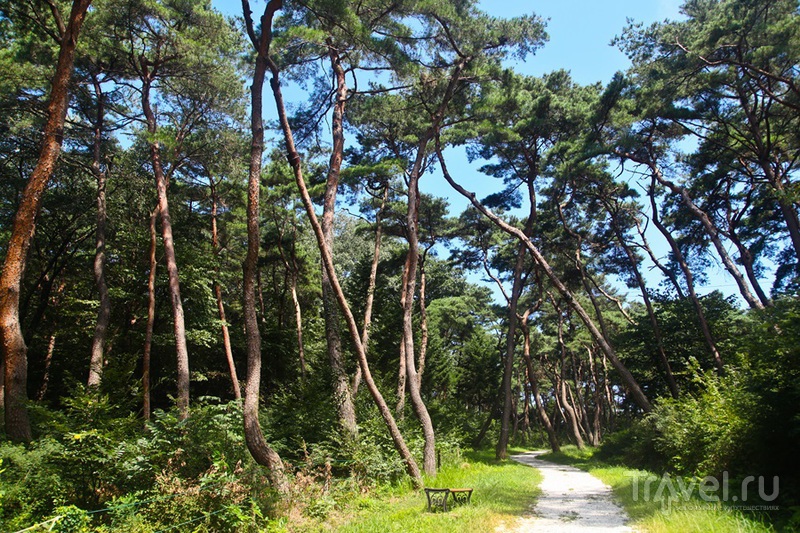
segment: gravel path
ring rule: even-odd
[[[632,532],[633,530],[625,524],[628,519],[624,511],[612,501],[610,488],[592,475],[574,467],[552,463],[536,458],[544,451],[526,453],[512,456],[513,460],[539,469],[544,477],[540,486],[541,492],[532,515],[521,518],[512,531],[518,533],[547,533],[551,532],[566,533],[611,533]]]

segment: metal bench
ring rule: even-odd
[[[445,488],[441,489],[429,488],[425,488],[429,511],[440,509],[445,513],[448,509],[448,497],[452,494],[453,505],[465,504],[470,503],[473,489],[469,488],[459,488],[455,489]]]
[[[449,489],[453,499],[453,504],[469,504],[471,501],[472,488],[458,488],[456,489]]]

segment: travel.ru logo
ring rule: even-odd
[[[779,476],[774,476],[770,482],[763,476],[747,476],[739,483],[730,483],[729,474],[725,471],[720,479],[711,475],[700,479],[686,480],[682,477],[665,474],[659,477],[651,474],[644,476],[639,473],[626,473],[626,476],[633,479],[633,500],[660,502],[663,509],[668,509],[675,504],[687,504],[695,500],[695,494],[702,502],[715,503],[723,502],[736,504],[731,507],[758,510],[771,510],[777,507],[762,505],[778,499],[779,493]]]

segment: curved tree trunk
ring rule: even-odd
[[[690,268],[677,242],[660,220],[658,214],[658,208],[655,197],[655,186],[656,178],[654,175],[648,192],[652,211],[652,220],[656,226],[668,242],[677,262],[678,262],[685,277],[690,298],[692,302],[705,340],[720,373],[724,367],[722,359],[712,335],[701,304],[694,288],[694,278]],[[654,173],[658,170],[652,169]]]
[[[445,179],[454,189],[465,197],[485,216],[505,232],[516,237],[527,247],[533,258],[570,307],[576,312],[589,331],[592,336],[614,366],[635,402],[643,411],[648,412],[652,410],[652,405],[631,373],[619,359],[612,346],[608,343],[587,312],[553,270],[540,251],[523,231],[505,222],[479,202],[475,194],[468,191],[454,181],[447,168],[437,138],[437,153]]]
[[[435,435],[431,419],[421,395],[421,379],[416,367],[414,342],[413,319],[414,296],[416,291],[416,275],[419,256],[418,241],[418,221],[419,195],[418,182],[426,141],[422,140],[418,148],[417,157],[412,171],[409,178],[408,193],[407,236],[409,247],[403,273],[404,298],[402,302],[403,312],[403,333],[402,340],[405,350],[406,369],[408,390],[413,409],[422,427],[424,442],[423,456],[424,470],[429,475],[435,475],[436,471],[435,440]]]
[[[407,290],[403,308],[404,312],[403,321],[403,342],[405,349],[405,356],[408,392],[414,412],[421,424],[424,438],[423,455],[424,472],[429,475],[436,475],[435,435],[431,419],[421,395],[421,377],[417,371],[416,366],[413,333],[413,319],[412,314],[415,288],[416,266],[415,250],[416,243],[409,242],[409,250],[404,269]],[[417,200],[409,192],[409,206]],[[416,219],[416,214],[409,214],[408,220]],[[409,223],[409,233],[416,233],[416,225],[412,231]],[[416,188],[416,183],[409,188]],[[413,210],[409,207],[409,212]]]
[[[414,486],[418,488],[422,486],[422,479],[418,466],[406,444],[390,410],[372,377],[356,321],[347,302],[335,271],[331,252],[328,247],[303,177],[300,157],[296,150],[284,103],[279,80],[279,68],[268,58],[272,75],[270,82],[276,105],[287,151],[287,158],[292,168],[305,210],[314,232],[324,265],[329,275],[340,309],[345,316],[349,331],[355,347],[364,382],[371,394],[388,429],[394,444],[404,463]]]
[[[720,233],[706,212],[696,205],[686,188],[682,187],[667,179],[656,165],[649,163],[653,178],[666,187],[673,193],[679,196],[682,202],[692,215],[699,221],[712,242],[725,267],[736,283],[740,293],[751,308],[763,310],[764,306],[751,292],[747,282],[730,256],[720,238]]]
[[[560,446],[559,441],[551,420],[546,411],[540,396],[539,385],[539,376],[534,370],[530,353],[530,328],[528,324],[529,313],[526,312],[521,318],[520,326],[523,333],[523,360],[526,366],[528,378],[531,386],[531,390],[538,416],[547,434],[550,447],[553,452],[560,452]]]
[[[641,226],[637,219],[634,219],[637,229],[637,233],[641,236],[642,242],[639,246],[645,250],[653,263],[670,282],[679,298],[684,299],[685,295],[680,285],[676,276],[673,271],[665,267],[658,259],[650,246],[645,234],[645,230]]]
[[[560,397],[562,407],[566,414],[568,425],[578,448],[582,449],[586,446],[581,435],[577,415],[567,396],[566,390],[567,384],[564,375],[566,360],[565,354],[566,348],[563,337],[563,315],[557,305],[553,301],[553,306],[559,315],[558,322],[558,342],[560,349],[561,368],[557,386],[558,393]]]
[[[262,93],[268,62],[267,56],[272,35],[272,19],[276,11],[282,7],[282,0],[270,0],[265,8],[260,35],[256,37],[253,26],[248,0],[242,0],[243,10],[249,35],[257,54],[251,88],[251,143],[249,167],[247,217],[248,245],[244,268],[244,314],[247,343],[247,373],[243,408],[244,430],[246,444],[255,461],[266,467],[271,484],[279,492],[286,495],[289,491],[289,485],[281,458],[268,444],[263,434],[258,418],[260,395],[261,371],[261,339],[256,308],[256,283],[260,240],[259,235],[259,214],[261,166],[264,142]]]
[[[435,434],[430,416],[421,395],[421,380],[416,368],[413,325],[414,296],[416,291],[416,280],[419,257],[419,241],[418,236],[420,195],[419,190],[419,181],[422,171],[428,145],[438,132],[444,119],[448,105],[461,81],[461,73],[472,58],[462,57],[451,72],[448,85],[435,111],[431,116],[429,128],[421,137],[416,148],[416,156],[408,176],[408,201],[406,221],[406,230],[409,247],[403,273],[405,299],[402,303],[403,309],[403,341],[405,348],[407,381],[409,394],[415,413],[421,424],[424,438],[423,460],[425,472],[430,475],[436,475]]]
[[[622,231],[618,225],[617,218],[609,205],[605,204],[611,218],[613,229],[618,242],[623,249],[629,261],[632,273],[633,273],[639,287],[653,331],[657,347],[659,361],[664,371],[666,380],[671,394],[673,398],[677,399],[679,395],[679,391],[677,383],[674,377],[664,345],[660,327],[643,277],[639,268],[637,257],[629,245],[624,238]]]
[[[20,326],[19,313],[20,287],[25,268],[27,255],[35,230],[35,220],[40,208],[43,194],[52,175],[60,152],[63,139],[63,129],[69,102],[69,82],[73,69],[75,48],[82,24],[91,0],[73,0],[69,20],[61,37],[57,64],[52,83],[48,112],[39,159],[35,168],[25,187],[13,222],[0,281],[0,337],[5,364],[4,385],[5,431],[11,442],[29,442],[32,437],[27,408],[27,350]]]

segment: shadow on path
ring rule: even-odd
[[[625,525],[628,519],[625,513],[612,499],[612,493],[609,487],[590,474],[571,466],[556,464],[538,458],[544,451],[512,455],[511,459],[526,465],[539,469],[543,476],[543,480],[540,486],[541,492],[533,511],[533,516],[520,519],[512,531],[519,533],[559,532],[614,533],[633,532],[631,528]]]

